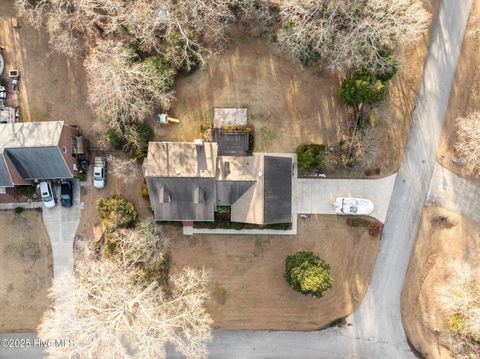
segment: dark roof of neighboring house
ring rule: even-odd
[[[23,179],[51,179],[72,178],[73,176],[57,146],[51,146],[47,147],[29,147],[7,148],[3,151],[9,158]]]
[[[13,186],[13,182],[12,180],[5,161],[3,154],[0,154],[0,187],[11,187]]]
[[[291,214],[292,183],[292,162],[291,158],[279,157],[265,156],[264,161],[264,224],[279,223],[289,223],[292,221]]]
[[[149,189],[149,194],[154,212],[155,220],[166,221],[213,221],[216,198],[216,189],[215,178],[156,177],[146,177],[146,181]]]
[[[217,205],[229,206],[236,202],[251,186],[255,185],[256,181],[217,181],[216,185],[217,189]]]
[[[249,149],[249,136],[248,132],[244,131],[223,131],[217,128],[214,131],[214,138],[218,145],[218,156],[244,156],[248,155]]]

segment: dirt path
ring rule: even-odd
[[[467,176],[465,171],[462,167],[455,164],[454,143],[455,145],[455,120],[458,118],[480,110],[480,51],[478,51],[478,47],[480,32],[480,0],[474,0],[471,14],[467,25],[466,34],[463,44],[450,99],[445,124],[439,144],[438,161],[440,163],[451,171],[461,176],[480,182],[480,177],[475,178]]]
[[[166,227],[166,236],[171,239],[172,255],[172,266],[174,271],[184,266],[205,267],[212,271],[213,283],[213,299],[209,307],[217,328],[240,329],[307,330],[318,329],[337,319],[349,315],[362,298],[368,285],[378,246],[378,238],[371,238],[365,228],[354,228],[346,225],[344,217],[314,215],[306,221],[299,219],[299,234],[295,236],[243,236],[198,235],[190,238],[179,235],[179,227]],[[300,250],[311,250],[329,263],[334,281],[334,287],[322,300],[308,297],[294,291],[290,288],[283,277],[285,257]]]
[[[47,290],[50,286],[53,278],[53,268],[50,241],[43,224],[41,212],[34,210],[26,210],[20,214],[16,214],[12,211],[0,211],[0,252],[2,259],[0,263],[0,315],[0,332],[35,331],[49,305],[47,297]]]
[[[447,325],[448,319],[439,315],[439,305],[436,299],[434,288],[437,284],[447,281],[449,272],[449,264],[456,259],[461,259],[473,266],[479,265],[480,257],[480,224],[467,219],[456,213],[439,207],[427,207],[423,210],[421,225],[419,230],[402,294],[402,317],[405,330],[413,345],[427,358],[451,358],[452,354],[444,345],[448,344]],[[442,225],[435,221],[442,216],[449,219]]]

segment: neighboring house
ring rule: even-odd
[[[149,142],[148,154],[144,164],[144,172],[155,219],[161,221],[214,221],[214,214],[218,206],[231,206],[231,221],[258,224],[290,223],[292,219],[292,159],[288,157],[248,152],[248,133],[240,131],[223,132],[217,127],[215,131],[215,142]]]
[[[77,158],[78,150],[83,148],[83,137],[81,137],[77,128],[66,125],[61,121],[53,122],[27,122],[0,124],[0,194],[6,194],[14,197],[13,187],[17,186],[32,185],[42,180],[57,180],[73,178],[77,173]]]

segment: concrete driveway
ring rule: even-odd
[[[51,241],[53,255],[54,273],[54,279],[63,271],[73,272],[73,242],[80,220],[81,213],[80,188],[78,180],[74,180],[73,185],[73,198],[74,202],[71,208],[62,207],[58,198],[57,205],[52,209],[43,208],[43,220]],[[59,198],[60,192],[59,186],[55,186],[56,197]]]
[[[374,204],[375,208],[371,216],[384,223],[388,208],[396,177],[396,173],[388,177],[379,179],[367,179],[363,180],[353,179],[298,179],[294,180],[294,194],[295,208],[297,213],[313,214],[335,214],[335,209],[334,205],[336,197],[352,197],[370,199]]]

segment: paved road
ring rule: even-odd
[[[434,206],[439,206],[459,213],[477,222],[480,222],[480,184],[471,181],[456,175],[437,163],[434,170],[433,176],[428,195],[427,204]]]
[[[335,209],[334,205],[336,197],[353,197],[370,199],[374,203],[375,207],[374,211],[371,215],[384,224],[395,181],[396,174],[380,179],[350,180],[352,179],[298,179],[294,180],[294,200],[297,213],[316,214],[335,214]]]
[[[433,33],[429,54],[426,61],[423,80],[417,99],[417,104],[403,160],[397,176],[386,220],[380,248],[370,286],[362,303],[347,320],[348,325],[343,328],[335,328],[312,333],[216,331],[210,347],[211,358],[389,358],[409,358],[414,356],[407,343],[401,320],[400,309],[400,294],[419,223],[421,211],[426,199],[434,168],[438,141],[444,119],[466,23],[471,6],[471,0],[440,0],[438,19]]]

